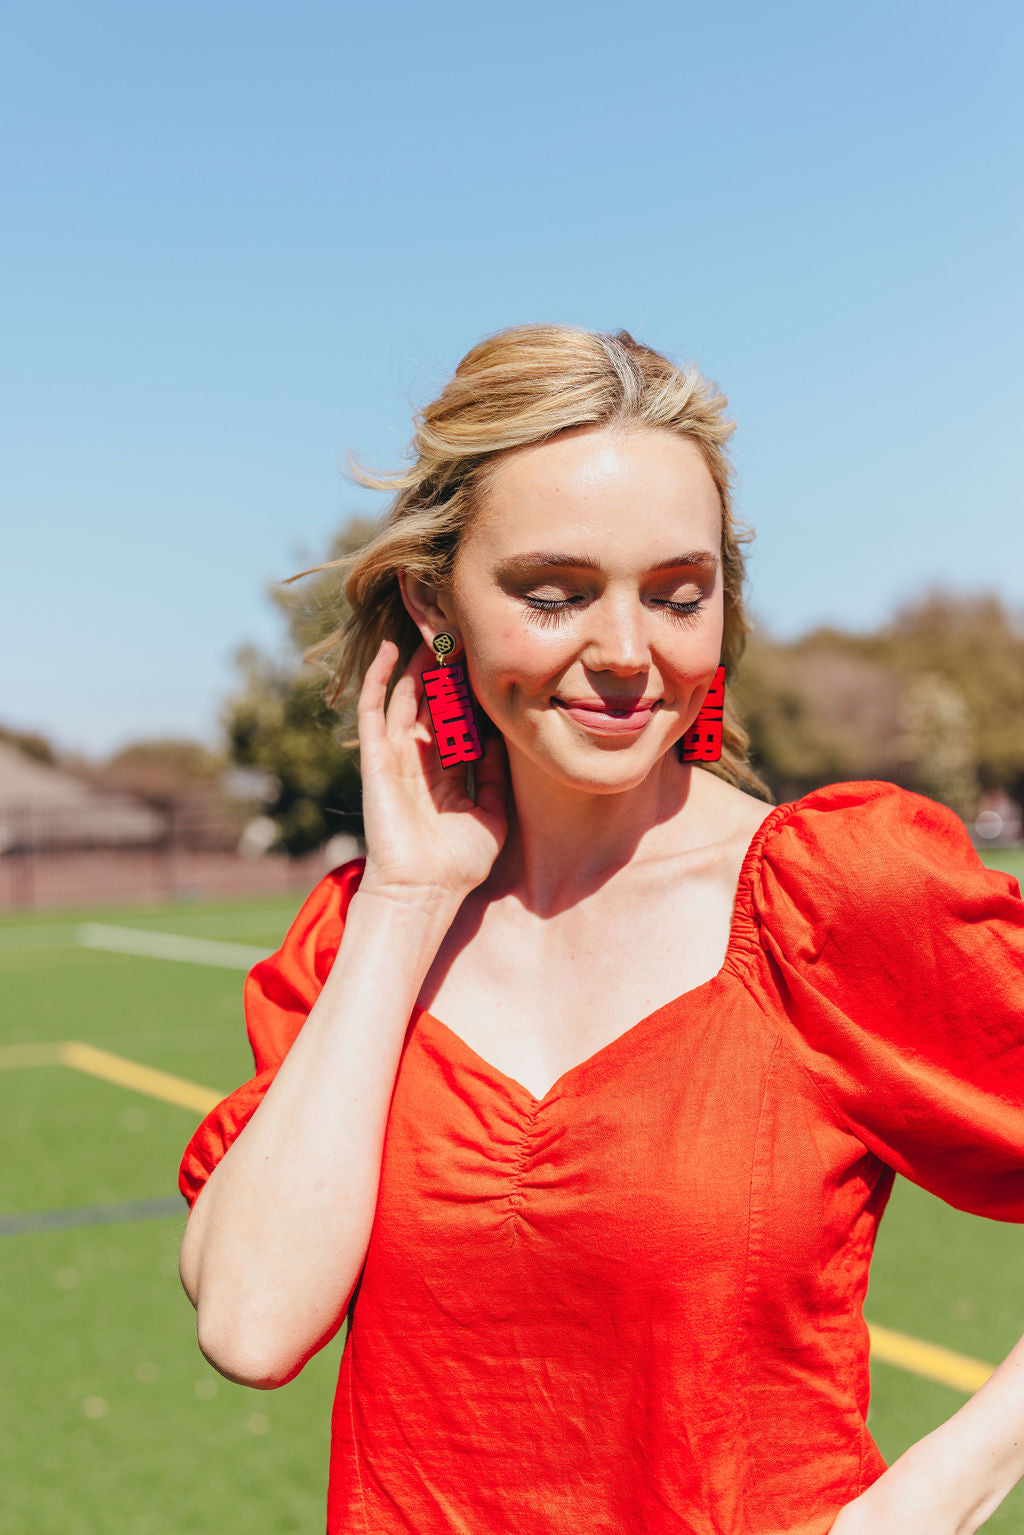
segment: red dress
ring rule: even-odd
[[[982,867],[958,818],[933,802],[883,783],[838,784],[772,810],[742,864],[727,957],[718,975],[646,1017],[560,1078],[542,1100],[490,1065],[430,1013],[413,1010],[390,1111],[375,1224],[350,1316],[334,1410],[327,1528],[331,1535],[825,1535],[838,1511],[886,1469],[864,1422],[869,1399],[868,1336],[862,1313],[873,1240],[897,1170],[956,1207],[1004,1221],[1024,1221],[1024,908],[1015,880]],[[255,967],[245,984],[246,1013],[258,1074],[206,1117],[186,1151],[180,1187],[190,1200],[255,1108],[330,970],[361,863],[335,870],[311,893],[278,953]]]

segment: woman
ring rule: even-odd
[[[350,1315],[333,1420],[328,1531],[428,1535],[649,1535],[949,1535],[978,1528],[1024,1471],[1024,1341],[967,1406],[888,1469],[867,1432],[868,1338],[861,1313],[872,1243],[896,1168],[964,1210],[1024,1222],[1023,905],[1013,880],[982,868],[959,821],[941,806],[883,783],[840,784],[772,809],[745,758],[746,737],[727,699],[720,757],[703,765],[683,749],[721,662],[731,676],[745,637],[742,552],[731,513],[723,400],[703,380],[629,338],[540,325],[512,329],[476,346],[417,424],[416,452],[383,531],[358,558],[346,586],[353,618],[317,652],[340,651],[330,701],[361,679],[358,713],[368,857],[331,873],[309,897],[279,952],[250,973],[245,1002],[258,1075],[207,1117],[185,1154],[181,1188],[193,1202],[180,1259],[204,1354],[230,1379],[268,1388],[288,1381]],[[441,652],[468,675],[487,742],[474,766],[441,767],[419,678]]]

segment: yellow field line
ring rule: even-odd
[[[19,1044],[0,1048],[0,1070],[36,1066],[63,1065],[171,1104],[205,1114],[224,1097],[223,1093],[78,1041]]]
[[[85,1073],[175,1105],[205,1114],[220,1101],[224,1095],[183,1078],[152,1068],[81,1042],[65,1042],[61,1063]]]
[[[983,1361],[869,1322],[872,1361],[881,1361],[969,1394],[977,1390],[993,1372],[994,1366]]]
[[[7,1069],[62,1064],[66,1045],[60,1042],[11,1044],[0,1049],[0,1069]]]
[[[225,1096],[217,1091],[81,1042],[68,1041],[18,1044],[0,1048],[0,1069],[63,1065],[154,1098],[205,1114]],[[990,1364],[900,1332],[868,1322],[872,1362],[880,1361],[971,1395],[994,1371]]]

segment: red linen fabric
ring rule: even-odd
[[[897,1170],[956,1206],[997,1219],[1024,1222],[1024,903],[1013,879],[982,867],[959,820],[937,804],[884,783],[838,784],[772,810],[750,846],[740,876],[728,953],[718,976],[649,1015],[562,1077],[541,1100],[489,1064],[429,1012],[413,1010],[391,1105],[375,1223],[350,1315],[333,1416],[328,1535],[826,1535],[837,1512],[886,1469],[866,1426],[869,1336],[861,1312],[876,1229]],[[253,1112],[331,968],[360,863],[332,872],[308,898],[279,952],[251,972],[244,997],[258,1075],[209,1114],[191,1141],[182,1166],[182,1190],[190,1200]]]

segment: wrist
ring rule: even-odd
[[[366,892],[359,886],[348,904],[341,942],[324,986],[329,995],[341,988],[362,984],[367,977],[377,1004],[394,994],[398,1011],[407,1014],[458,910],[458,900],[429,891],[370,887]]]
[[[429,966],[455,918],[464,897],[431,887],[395,887],[371,883],[367,889],[361,884],[353,895],[347,911],[345,927],[349,942],[342,945],[342,951],[401,953],[407,956],[417,971]]]
[[[426,884],[402,884],[380,880],[365,872],[350,902],[350,910],[358,904],[358,909],[368,911],[375,910],[382,914],[388,914],[399,920],[427,919],[432,922],[446,918],[449,924],[465,899],[465,892],[457,892],[445,887]]]

